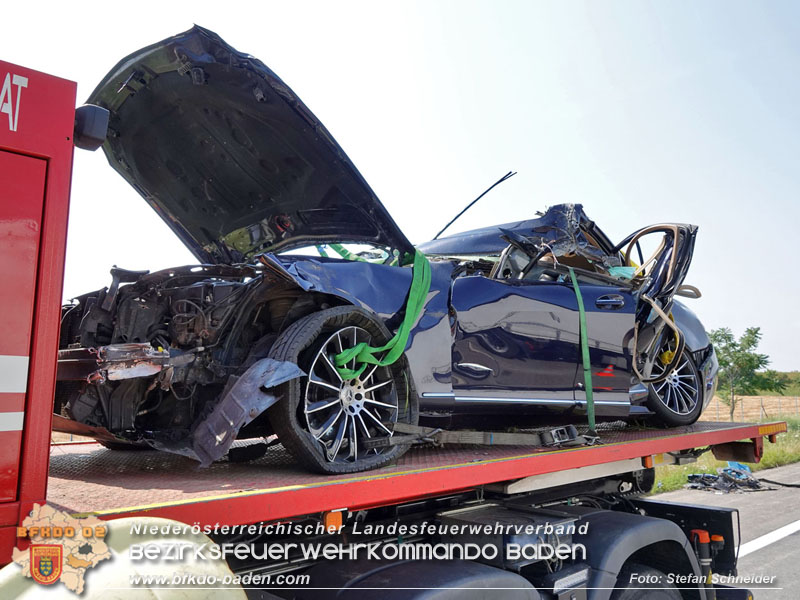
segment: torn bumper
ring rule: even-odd
[[[251,422],[279,400],[273,389],[290,380],[307,375],[294,363],[265,358],[255,363],[239,376],[231,375],[222,397],[206,417],[196,424],[189,435],[179,440],[166,440],[146,438],[142,440],[158,450],[179,454],[195,459],[204,467],[223,457],[231,447],[241,428]],[[59,352],[58,380],[83,381],[93,385],[107,382],[158,376],[165,387],[170,385],[172,369],[186,366],[194,360],[194,353],[171,349],[154,348],[149,344],[113,344],[98,348],[67,349]],[[76,423],[70,432],[88,435],[100,440],[113,440],[118,439],[106,430]],[[67,420],[59,417],[59,424],[62,428]]]
[[[126,344],[116,344],[95,348],[84,348],[60,350],[58,356],[57,379],[63,381],[69,380],[93,383],[102,383],[107,380],[114,381],[157,375],[166,369],[186,366],[194,360],[194,353],[181,351],[176,349],[156,349],[147,343],[130,343]]]
[[[279,400],[272,389],[290,380],[307,375],[295,363],[268,358],[264,358],[255,363],[239,377],[231,377],[229,384],[222,398],[207,417],[197,424],[189,438],[174,445],[167,444],[153,445],[158,449],[182,454],[198,461],[201,467],[206,467],[226,454],[235,440],[240,429],[252,421]]]

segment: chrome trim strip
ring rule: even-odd
[[[585,400],[566,399],[562,400],[558,399],[522,398],[483,397],[471,396],[457,396],[453,399],[458,402],[488,402],[511,403],[548,404],[565,405],[569,406],[577,404],[586,404]],[[621,402],[607,401],[595,401],[594,404],[611,405],[619,406]]]
[[[586,404],[586,400],[562,399],[521,398],[486,397],[484,396],[457,396],[453,393],[439,393],[430,392],[421,394],[423,398],[451,398],[458,402],[488,402],[511,403],[549,404],[564,405],[569,406]],[[619,406],[625,404],[620,402],[599,400],[594,402],[595,405],[608,405]]]

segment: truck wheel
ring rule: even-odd
[[[369,366],[358,379],[343,380],[333,366],[333,355],[364,341],[376,347],[384,344],[392,337],[387,328],[363,309],[347,306],[324,310],[302,318],[285,330],[272,347],[270,357],[279,360],[296,362],[309,376],[286,382],[277,389],[279,401],[269,409],[268,417],[281,443],[297,460],[310,469],[327,474],[349,473],[377,468],[401,456],[410,446],[404,445],[365,448],[366,441],[387,440],[393,436],[393,424],[399,421],[416,425],[418,418],[418,405],[402,360],[388,367]]]
[[[676,369],[661,382],[649,384],[649,396],[647,402],[648,407],[655,413],[653,419],[659,423],[670,427],[692,425],[699,417],[703,408],[703,383],[701,375],[690,352],[685,349]],[[663,372],[663,365],[657,360],[653,370],[654,375],[659,375],[659,369]]]
[[[672,583],[668,582],[666,575],[660,571],[644,565],[631,563],[624,566],[617,579],[615,590],[611,596],[611,600],[681,600],[681,593]]]

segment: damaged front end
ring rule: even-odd
[[[394,258],[414,250],[360,173],[325,127],[287,85],[261,61],[235,49],[210,30],[197,27],[138,50],[117,63],[91,94],[88,103],[109,110],[109,129],[103,150],[110,164],[162,218],[202,265],[150,273],[113,268],[110,287],[79,297],[63,311],[54,427],[89,435],[110,445],[143,444],[193,457],[205,465],[225,454],[234,439],[270,436],[273,430],[265,412],[277,400],[275,386],[303,374],[298,365],[269,359],[269,350],[285,326],[311,313],[347,303],[347,292],[320,292],[266,253],[325,243],[360,243],[389,250]]]
[[[264,412],[277,401],[275,387],[305,373],[294,363],[269,359],[268,353],[284,320],[327,306],[324,298],[313,298],[287,280],[259,272],[255,267],[209,265],[168,270],[153,274],[112,271],[112,286],[78,298],[76,303],[63,308],[56,396],[54,429],[91,436],[108,445],[139,444],[189,456],[205,466],[225,455],[236,437],[265,437],[272,433]],[[130,285],[115,285],[121,277]]]

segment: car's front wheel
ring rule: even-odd
[[[398,421],[416,424],[418,417],[417,402],[401,360],[393,365],[384,367],[371,365],[356,379],[346,379],[340,376],[333,363],[335,355],[363,341],[375,347],[385,344],[391,336],[387,328],[362,309],[353,307],[337,307],[312,314],[297,321],[283,332],[272,348],[270,356],[275,359],[296,362],[308,375],[288,382],[278,389],[279,401],[269,410],[269,418],[280,441],[298,461],[311,469],[328,474],[356,472],[380,467],[402,455],[409,446],[385,444],[394,434],[393,427]]]
[[[657,383],[649,384],[649,391],[648,406],[655,414],[654,419],[659,423],[670,427],[690,425],[698,420],[703,408],[703,382],[700,372],[695,363],[692,355],[688,350],[684,349],[677,366],[667,377]],[[658,376],[662,374],[665,368],[662,359],[657,359],[653,371],[653,375]]]

